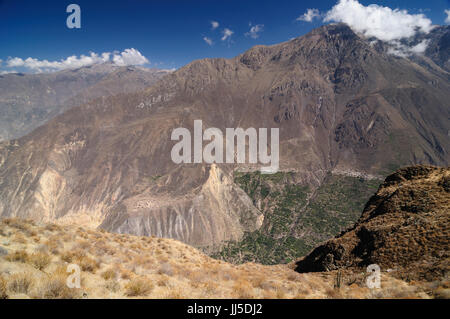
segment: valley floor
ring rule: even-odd
[[[381,289],[370,289],[366,287],[364,273],[342,273],[341,280],[337,281],[337,272],[301,274],[295,272],[292,265],[265,266],[253,263],[235,265],[210,258],[193,248],[174,240],[149,237],[140,237],[96,231],[74,226],[61,226],[14,219],[0,220],[0,298],[177,298],[190,299],[219,298],[271,299],[282,298],[286,299],[297,298],[417,298],[448,297],[449,283],[441,282],[430,283],[404,282],[382,273]],[[81,270],[81,288],[70,289],[66,284],[68,274],[67,269],[68,264],[77,264]]]

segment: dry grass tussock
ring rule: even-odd
[[[372,290],[365,287],[365,277],[360,274],[346,273],[342,275],[341,284],[336,288],[336,273],[299,274],[293,271],[291,265],[266,266],[255,264],[234,265],[210,258],[197,250],[174,240],[149,237],[141,237],[90,230],[82,228],[38,223],[16,219],[0,220],[0,247],[4,253],[0,255],[0,299],[9,298],[46,298],[50,299],[93,298],[267,298],[430,298],[448,298],[450,286],[449,281],[426,283],[407,283],[383,273],[381,289]],[[67,268],[71,264],[77,264],[81,270],[81,287],[72,289],[67,286],[67,280],[70,275]]]

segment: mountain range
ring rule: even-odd
[[[75,224],[135,235],[173,238],[224,258],[242,261],[254,260],[266,263],[288,262],[305,254],[318,243],[339,233],[358,219],[360,210],[385,176],[402,166],[413,164],[449,165],[450,91],[448,63],[449,27],[441,27],[429,35],[429,47],[423,56],[400,57],[388,53],[387,44],[375,44],[343,24],[332,24],[318,28],[305,36],[272,46],[257,46],[232,59],[207,59],[195,61],[176,71],[166,74],[153,84],[160,73],[127,68],[101,75],[94,72],[92,81],[83,82],[62,98],[53,96],[51,84],[41,84],[47,93],[44,100],[30,101],[31,93],[16,99],[20,115],[6,111],[12,119],[2,116],[8,123],[23,122],[23,118],[31,118],[25,128],[15,124],[4,136],[18,136],[47,121],[27,135],[0,143],[0,218],[17,217],[64,224]],[[205,127],[230,128],[280,128],[280,173],[261,177],[254,165],[232,164],[176,164],[171,161],[171,132],[178,127],[192,129],[194,120],[202,119]],[[52,78],[67,77],[77,70],[48,75]],[[12,105],[2,91],[0,98],[10,110]],[[7,83],[20,79],[21,75],[6,75]],[[27,76],[26,88],[30,88],[34,76]],[[58,107],[62,103],[68,108],[64,111]],[[37,107],[29,111],[28,103]],[[135,83],[127,87],[121,83]],[[131,81],[143,77],[147,80]]]
[[[112,63],[102,63],[76,69],[72,69],[51,73],[30,74],[18,73],[0,74],[0,141],[20,138],[57,115],[62,113],[72,107],[83,104],[94,98],[115,94],[136,92],[150,86],[170,71],[131,66],[118,66]]]

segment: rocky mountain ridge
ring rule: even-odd
[[[300,272],[318,272],[342,269],[351,269],[355,271],[373,264],[379,265],[383,271],[389,270],[395,276],[404,280],[421,280],[428,281],[448,279],[450,266],[450,258],[449,253],[450,239],[450,168],[441,168],[429,166],[416,166],[402,169],[387,177],[377,192],[368,202],[361,216],[353,226],[339,235],[316,248],[308,255],[297,262],[296,270]]]
[[[314,190],[321,186],[330,172],[356,171],[368,175],[385,175],[402,165],[422,163],[447,166],[450,161],[448,131],[450,124],[450,85],[446,73],[432,71],[408,59],[394,57],[379,51],[344,24],[321,27],[302,37],[274,46],[258,46],[233,59],[208,59],[196,61],[166,76],[144,91],[98,98],[63,113],[23,138],[0,144],[0,216],[29,218],[62,223],[77,223],[119,232],[175,238],[201,248],[207,243],[218,245],[228,240],[239,240],[245,233],[260,228],[267,216],[255,207],[252,201],[232,180],[235,170],[256,170],[250,165],[177,165],[169,159],[172,147],[171,132],[180,126],[192,130],[194,120],[202,119],[205,127],[276,128],[280,129],[280,165],[283,172],[296,172],[299,183]]]

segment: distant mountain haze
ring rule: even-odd
[[[115,94],[135,92],[150,86],[169,71],[131,66],[120,67],[112,63],[105,63],[90,66],[51,73],[30,74],[14,73],[0,75],[0,141],[18,138],[30,132],[50,119],[74,106],[83,104],[93,98]]]

